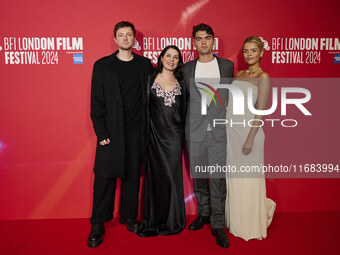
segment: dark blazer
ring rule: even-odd
[[[185,84],[189,85],[188,91],[190,95],[187,113],[186,128],[186,140],[190,142],[201,142],[204,140],[207,133],[207,127],[209,122],[212,127],[213,119],[226,119],[226,102],[228,94],[228,89],[216,89],[221,99],[223,106],[218,105],[216,106],[212,101],[207,109],[207,115],[201,115],[201,94],[196,85],[194,79],[196,66],[198,59],[185,63],[182,70],[183,71]],[[230,84],[234,75],[234,66],[233,62],[222,58],[216,57],[220,72],[220,84]],[[221,141],[226,138],[226,129],[224,125],[219,125],[212,128],[212,132],[216,140]]]
[[[113,54],[102,58],[96,61],[94,65],[93,70],[91,89],[91,117],[97,138],[97,144],[94,168],[94,173],[101,176],[109,178],[115,177],[120,178],[124,177],[125,151],[125,133],[123,105],[118,76],[117,70],[116,55],[118,51]],[[142,151],[145,145],[147,134],[146,128],[147,124],[146,116],[147,104],[147,83],[149,74],[154,71],[150,60],[134,53],[134,58],[138,61],[140,69],[139,74],[142,91],[140,106],[143,110],[142,111],[140,131],[141,145]],[[106,138],[110,138],[110,144],[102,146],[98,143]]]

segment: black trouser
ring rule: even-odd
[[[121,192],[119,214],[129,218],[136,218],[138,215],[139,193],[140,185],[140,175],[142,159],[140,146],[139,133],[127,134],[126,136],[125,176],[121,181]],[[90,219],[91,224],[97,224],[109,221],[113,218],[116,184],[117,178],[108,178],[96,175],[95,174],[94,185],[92,215]]]

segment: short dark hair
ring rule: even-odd
[[[175,69],[174,72],[174,77],[175,75],[176,79],[181,80],[183,79],[183,75],[181,70],[183,65],[183,60],[182,55],[179,49],[179,48],[174,45],[168,45],[163,49],[158,58],[158,63],[156,69],[155,76],[163,71],[163,65],[161,61],[161,59],[170,48],[173,49],[174,49],[178,52],[179,56],[179,60],[178,65]]]
[[[126,21],[122,21],[120,22],[119,22],[115,25],[114,30],[114,37],[116,37],[116,34],[119,29],[125,27],[130,27],[132,30],[135,38],[136,34],[136,31],[134,25],[130,22]]]
[[[212,28],[208,25],[203,23],[201,23],[195,26],[193,26],[192,35],[194,39],[195,37],[196,32],[201,31],[206,31],[206,33],[212,36],[213,37],[214,37],[214,33]]]

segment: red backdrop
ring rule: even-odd
[[[140,48],[133,49],[139,54],[153,54],[158,51],[157,38],[160,44],[164,38],[191,38],[192,25],[204,22],[213,26],[218,40],[218,47],[214,50],[219,56],[233,60],[237,70],[244,68],[240,52],[243,40],[250,35],[261,35],[268,43],[269,48],[265,53],[261,66],[271,77],[330,78],[340,77],[340,63],[335,63],[340,50],[335,44],[339,37],[338,16],[336,12],[340,6],[337,0],[315,1],[306,0],[300,1],[230,1],[188,0],[158,1],[78,1],[19,1],[3,1],[0,13],[1,28],[0,37],[0,62],[1,82],[0,105],[0,202],[0,219],[63,218],[78,218],[89,217],[91,211],[93,176],[92,170],[96,140],[89,115],[90,85],[93,64],[95,60],[116,50],[112,32],[114,24],[122,20],[129,20],[135,24]],[[309,87],[313,97],[308,106],[313,115],[308,118],[297,117],[303,120],[297,128],[265,128],[266,135],[265,162],[275,164],[306,163],[327,163],[338,164],[339,159],[338,106],[339,84]],[[339,179],[273,179],[267,179],[267,193],[277,204],[277,210],[283,212],[340,210]],[[40,50],[37,44],[25,50],[25,38],[54,38],[54,46],[59,37],[82,39],[82,45],[71,45],[69,49],[58,49]],[[275,51],[300,53],[302,59],[297,59],[292,63],[277,63],[272,57]],[[195,205],[191,198],[192,188],[188,173],[184,170],[185,194],[187,201],[187,214],[195,214]],[[318,48],[303,49],[300,38],[318,38]],[[186,59],[191,59],[194,51],[190,45],[182,49]],[[74,53],[83,55],[83,64],[73,64]],[[37,56],[39,64],[27,64],[29,56]],[[325,38],[334,45],[321,48],[321,38]],[[300,45],[289,49],[289,39],[300,41]],[[276,49],[276,38],[283,38],[283,45]],[[146,45],[144,40],[150,40],[151,44]],[[15,52],[19,52],[18,58],[14,59]],[[58,53],[58,63],[54,57]]]

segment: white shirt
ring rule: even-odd
[[[205,83],[215,88],[215,85],[220,83],[220,72],[218,63],[216,58],[214,58],[214,60],[210,62],[204,63],[202,63],[198,61],[197,62],[195,70],[195,82],[200,82]],[[207,97],[207,106],[209,106],[212,100],[212,98],[211,97]],[[210,123],[208,123],[207,131],[211,131],[212,129]]]
[[[195,72],[195,78],[220,78],[220,72],[217,60],[215,57],[214,60],[210,62],[204,63],[197,61]]]

